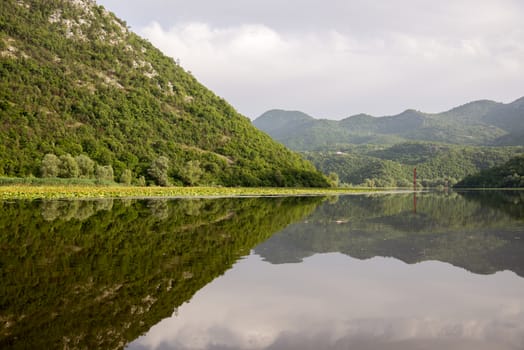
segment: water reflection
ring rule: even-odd
[[[234,267],[195,294],[190,302],[180,306],[175,314],[156,325],[144,336],[128,345],[129,349],[436,349],[524,349],[524,279],[520,277],[524,271],[524,239],[523,192],[492,193],[422,194],[417,197],[415,214],[413,195],[348,196],[325,202],[306,218],[284,229],[256,247],[250,256],[236,263]]]
[[[162,319],[171,315],[175,308],[191,298],[193,294],[232,266],[238,258],[249,253],[250,249],[277,231],[309,214],[321,202],[321,198],[250,198],[244,199],[190,200],[132,200],[70,201],[22,201],[0,202],[0,349],[43,349],[66,348],[76,349],[123,348],[126,343],[136,338]]]
[[[343,197],[336,203],[325,203],[303,222],[292,225],[257,247],[256,252],[272,263],[300,262],[304,258],[317,253],[340,252],[356,258],[367,259],[376,256],[394,257],[408,263],[430,260],[437,260],[450,263],[476,273],[487,274],[509,269],[524,277],[524,191],[516,192],[482,192],[442,194],[428,193],[417,195],[417,212],[413,213],[413,195],[351,196]]]
[[[375,258],[363,261],[334,253],[307,258],[300,264],[270,265],[254,255],[240,262],[231,270],[196,294],[191,302],[180,307],[177,315],[163,321],[151,329],[148,335],[129,345],[129,349],[395,349],[522,349],[524,338],[524,282],[509,271],[486,277],[472,274],[439,262],[426,262],[410,266],[390,258]]]

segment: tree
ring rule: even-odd
[[[112,166],[108,165],[107,166],[103,166],[97,165],[95,171],[95,175],[97,180],[100,181],[113,181],[114,179],[114,175]]]
[[[92,178],[94,174],[95,167],[95,163],[92,159],[85,155],[80,155],[76,157],[75,158],[79,168],[79,176],[82,178]]]
[[[141,187],[146,186],[146,181],[144,176],[140,176],[136,181],[136,185]]]
[[[199,180],[200,180],[203,173],[203,171],[200,166],[200,162],[197,160],[193,160],[186,162],[185,167],[180,171],[180,175],[185,179],[183,180],[191,186],[198,184]]]
[[[79,175],[79,167],[75,159],[69,154],[65,154],[60,157],[59,176],[59,177],[66,178],[77,178]]]
[[[120,183],[128,185],[130,185],[133,179],[133,176],[131,170],[127,169],[125,169],[122,173],[120,177]]]
[[[152,162],[150,169],[149,167],[148,173],[155,181],[157,185],[164,186],[170,186],[169,176],[168,178],[169,163],[170,163],[168,158],[164,156],[160,156]]]
[[[42,177],[48,178],[53,177],[58,177],[59,172],[60,168],[60,159],[54,154],[49,153],[45,155],[42,161],[41,168],[41,173]]]
[[[337,173],[333,172],[330,172],[328,178],[332,187],[338,187],[339,185],[339,177]]]

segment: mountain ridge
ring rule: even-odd
[[[440,113],[426,113],[412,109],[408,109],[395,115],[376,117],[361,113],[339,120],[315,119],[305,126],[308,128],[283,122],[282,118],[294,119],[295,111],[280,111],[278,115],[274,114],[269,111],[254,120],[253,124],[293,149],[301,151],[318,149],[324,146],[311,142],[307,146],[297,140],[307,136],[311,137],[311,132],[316,128],[316,124],[325,123],[330,123],[333,129],[344,129],[337,132],[342,136],[333,138],[333,134],[324,141],[328,144],[356,144],[369,143],[369,135],[380,136],[385,139],[389,137],[398,138],[390,142],[385,141],[377,143],[396,143],[400,141],[418,141],[439,142],[464,145],[481,145],[485,146],[502,145],[524,145],[524,140],[519,137],[524,134],[524,97],[506,104],[489,100],[481,100],[473,101]],[[270,130],[264,127],[269,124],[285,125],[287,129],[281,129],[277,135]],[[323,135],[316,135],[317,140]]]

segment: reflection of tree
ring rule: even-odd
[[[96,212],[104,210],[105,211],[111,211],[114,203],[113,199],[98,199],[94,201],[93,202],[95,208],[94,209]]]
[[[189,299],[198,290],[232,266],[238,257],[247,254],[253,246],[268,238],[271,234],[311,213],[321,200],[317,198],[247,198],[243,199],[134,201],[34,201],[0,202],[0,319],[10,327],[0,327],[0,348],[118,348],[137,337],[163,318],[169,316],[173,309]],[[166,218],[160,221],[156,215]]]
[[[509,269],[524,277],[524,229],[522,219],[514,214],[523,210],[524,202],[514,196],[503,195],[500,199],[495,192],[482,195],[475,194],[471,198],[454,193],[449,195],[441,194],[419,194],[417,201],[417,214],[412,213],[413,199],[411,194],[401,195],[349,196],[340,198],[337,204],[327,203],[321,206],[304,222],[292,225],[259,246],[254,250],[272,263],[299,262],[305,257],[318,253],[331,252],[341,252],[356,258],[365,259],[375,256],[391,256],[409,263],[433,259],[448,262],[477,273],[492,273],[500,270]],[[481,201],[491,201],[490,205]]]
[[[184,203],[184,211],[186,215],[195,216],[199,216],[203,207],[205,203],[204,201],[196,200],[189,200],[185,202]]]
[[[507,190],[505,191],[465,191],[460,193],[464,198],[471,201],[478,202],[483,206],[493,208],[506,213],[516,219],[524,220],[524,191],[515,191]]]
[[[41,208],[41,213],[43,218],[47,221],[53,221],[61,217],[61,202],[59,201],[46,201],[42,203]]]
[[[168,200],[166,199],[156,199],[154,200],[148,200],[147,202],[147,206],[148,208],[151,212],[151,214],[160,220],[165,220],[169,217],[169,213]]]
[[[40,209],[42,217],[47,221],[53,221],[59,219],[66,221],[74,219],[82,221],[86,220],[97,212],[103,210],[107,211],[111,210],[113,203],[113,199],[100,199],[93,201],[65,201],[61,200],[51,201],[43,201],[41,204]]]

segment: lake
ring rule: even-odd
[[[276,197],[254,198],[43,201],[0,201],[0,348],[15,349],[180,349],[524,349],[524,191],[480,191],[476,192],[375,194],[332,197]]]

